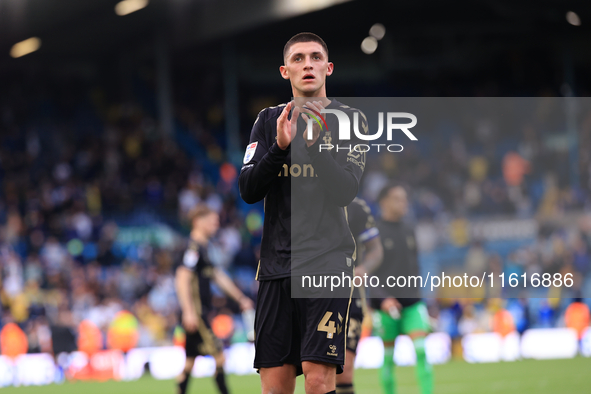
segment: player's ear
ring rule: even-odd
[[[327,73],[326,75],[329,76],[333,73],[334,68],[334,64],[332,62],[328,62]]]
[[[289,80],[289,76],[287,68],[283,65],[281,66],[280,67],[280,72],[282,77],[287,80],[288,78]]]

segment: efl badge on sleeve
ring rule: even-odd
[[[258,141],[248,145],[247,147],[243,161],[243,164],[246,164],[251,161],[254,156],[258,143]]]
[[[199,255],[197,251],[190,249],[185,252],[185,253],[183,257],[183,264],[188,268],[194,268],[196,265],[199,259]]]

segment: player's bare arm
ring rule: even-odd
[[[182,266],[177,268],[175,278],[175,285],[179,302],[182,312],[182,324],[185,330],[189,332],[197,331],[199,323],[192,300],[191,293],[191,285],[190,285],[193,273],[188,269]]]
[[[370,274],[374,272],[381,264],[383,259],[383,247],[380,238],[376,237],[365,242],[364,245],[365,249],[364,258],[362,263],[356,267],[355,272],[356,276],[362,276],[366,274]]]
[[[224,292],[238,303],[242,311],[250,310],[254,308],[254,305],[251,299],[244,295],[242,291],[237,287],[228,275],[219,268],[215,268],[213,278],[215,282]]]

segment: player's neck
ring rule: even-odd
[[[398,223],[402,220],[402,216],[390,215],[388,216],[382,216],[382,220],[386,222],[397,223]]]
[[[191,231],[190,236],[192,240],[201,245],[206,245],[209,241],[209,237],[203,232],[197,229],[195,229]]]
[[[328,105],[330,102],[326,95],[326,90],[324,86],[323,87],[316,91],[312,92],[302,92],[298,90],[294,87],[292,87],[292,93],[294,98],[322,98],[324,103],[324,105]]]

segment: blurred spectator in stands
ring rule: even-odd
[[[480,240],[475,240],[470,247],[466,255],[464,265],[465,272],[470,276],[474,275],[480,277],[487,267],[487,255]]]

